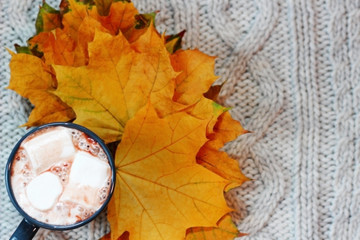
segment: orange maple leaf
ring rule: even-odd
[[[161,119],[157,115],[153,107],[149,104],[142,109],[127,123],[122,140],[117,149],[115,159],[117,180],[114,195],[109,205],[108,216],[111,226],[111,235],[114,240],[125,231],[129,231],[131,239],[184,239],[186,229],[193,226],[215,226],[218,219],[231,210],[226,204],[223,195],[223,191],[228,181],[206,169],[196,163],[196,154],[200,147],[206,142],[205,131],[209,119],[203,120],[193,117],[184,112],[176,113]]]
[[[77,29],[77,39],[75,39],[68,34],[68,30],[58,28],[50,32],[44,32],[40,33],[28,41],[31,49],[35,47],[44,54],[44,59],[46,64],[50,65],[52,64],[70,66],[82,66],[87,64],[89,60],[88,51],[88,43],[93,41],[96,29],[104,32],[108,32],[99,22],[92,18],[88,16],[84,16],[83,20],[79,25]]]
[[[74,51],[76,47],[75,41],[65,32],[61,29],[57,28],[52,32],[43,32],[39,34],[30,40],[29,39],[29,43],[31,47],[37,47],[44,55],[45,63],[49,65],[53,64],[68,65],[74,65]]]
[[[111,34],[116,35],[120,32],[124,33],[130,29],[134,25],[136,21],[135,17],[138,13],[137,9],[134,7],[133,3],[125,2],[112,2],[111,6],[107,15],[101,16],[92,11],[90,15],[100,22],[105,28],[109,30]]]
[[[110,7],[108,16],[103,16],[99,15],[98,11],[96,6],[91,6],[77,2],[74,0],[69,0],[69,7],[68,5],[69,12],[63,15],[63,18],[62,22],[64,27],[64,30],[68,32],[74,40],[78,40],[78,30],[85,17],[89,16],[93,18],[103,25],[102,26],[109,30],[110,34],[116,35],[120,32],[125,32],[131,28],[136,22],[135,15],[139,13],[132,3],[128,2],[113,2]]]

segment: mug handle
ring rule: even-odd
[[[10,240],[29,240],[33,238],[37,232],[39,228],[39,227],[34,225],[30,223],[24,218],[19,225],[13,234],[10,238]]]

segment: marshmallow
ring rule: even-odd
[[[24,143],[23,146],[28,156],[34,170],[37,174],[47,170],[55,163],[61,161],[65,161],[71,159],[74,155],[76,150],[75,150],[70,133],[67,129],[63,128],[59,128],[42,134]]]
[[[79,151],[81,152],[76,153],[71,169],[69,177],[69,183],[74,183],[85,186],[88,186],[96,188],[101,188],[109,177],[111,169],[108,163],[97,158],[88,153]]]
[[[63,188],[59,178],[55,175],[49,172],[45,172],[34,178],[27,186],[26,191],[27,197],[32,206],[41,211],[45,211],[51,209],[54,205],[62,192]]]
[[[79,151],[75,156],[73,163],[71,167],[68,183],[60,200],[63,201],[69,201],[73,202],[89,207],[96,207],[99,203],[99,194],[98,192],[100,188],[104,187],[107,181],[110,177],[111,171],[110,167],[108,163],[97,158],[88,153]]]

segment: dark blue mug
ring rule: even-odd
[[[24,218],[10,238],[12,240],[32,239],[35,235],[39,228],[44,228],[52,230],[68,230],[80,227],[92,221],[107,205],[111,197],[114,190],[116,173],[115,171],[115,167],[112,155],[102,139],[98,137],[95,133],[84,127],[73,123],[63,122],[54,122],[37,127],[33,129],[23,136],[18,142],[15,146],[10,155],[6,166],[5,173],[5,182],[8,194],[11,201],[14,206],[17,210]],[[112,173],[111,178],[111,182],[108,195],[106,199],[99,209],[92,215],[88,218],[82,221],[67,225],[58,225],[48,224],[37,220],[27,214],[19,205],[14,195],[11,184],[10,177],[10,173],[12,164],[16,154],[22,142],[30,135],[42,129],[49,128],[47,127],[60,126],[78,130],[86,134],[100,145],[104,152],[107,156]]]

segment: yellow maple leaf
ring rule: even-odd
[[[158,44],[161,39],[157,34],[153,28],[149,28],[146,33],[135,42],[134,46],[130,46],[126,39],[121,33],[115,36],[99,31],[96,32],[94,41],[89,44],[89,64],[86,66],[75,67],[54,65],[58,84],[55,94],[75,110],[76,114],[76,118],[75,122],[91,129],[95,132],[107,142],[112,142],[120,139],[126,123],[140,108],[144,106],[149,99],[160,107],[163,103],[162,99],[171,99],[173,91],[173,80],[176,74],[172,68],[168,56],[162,54],[167,54],[165,47]],[[158,50],[141,52],[133,49],[137,46],[138,42],[147,42],[149,48]]]
[[[226,214],[219,222],[217,227],[194,227],[187,230],[186,239],[187,240],[231,240],[237,237],[243,236],[247,234],[240,233],[233,222],[230,215]]]
[[[78,2],[74,0],[67,0],[68,2],[67,12],[63,15],[62,19],[62,23],[64,30],[65,31],[69,34],[72,39],[76,41],[78,38],[78,29],[83,21],[84,18],[89,15],[90,10],[88,5]]]
[[[224,107],[209,99],[202,97],[201,97],[199,101],[198,101],[194,104],[187,106],[186,107],[186,108],[182,110],[195,117],[201,119],[210,119],[206,129],[206,136],[208,136],[214,132],[214,127],[220,115],[228,109]]]
[[[176,87],[174,96],[174,100],[181,103],[189,105],[194,103],[199,100],[214,82],[217,78],[214,73],[215,58],[207,55],[203,53],[198,50],[180,50],[171,55],[171,62],[173,67],[175,71],[181,72],[176,78]]]
[[[243,128],[239,122],[233,119],[228,111],[229,109],[224,107],[209,99],[202,97],[196,104],[184,110],[189,114],[199,119],[210,119],[207,126],[206,133],[208,140],[200,149],[197,155],[197,162],[213,172],[227,179],[231,182],[224,191],[240,186],[244,182],[249,180],[240,170],[239,166],[237,161],[229,156],[226,152],[220,150],[226,143],[235,139],[239,136],[249,132]]]
[[[95,32],[97,31],[108,32],[108,30],[103,27],[100,23],[91,17],[87,16],[83,19],[83,20],[78,29],[78,36],[77,47],[74,51],[74,56],[75,60],[73,65],[68,65],[71,66],[80,66],[87,65],[89,61],[89,56],[88,47],[89,43],[93,41],[95,36]]]
[[[15,91],[22,96],[29,99],[31,103],[35,106],[29,117],[28,122],[23,126],[35,126],[56,121],[68,121],[74,119],[75,115],[72,109],[51,92],[57,87],[50,69],[41,59],[34,56],[26,54],[17,54],[11,53],[12,56],[10,64],[11,76],[8,88]]]
[[[173,101],[175,86],[175,77],[178,75],[171,64],[170,55],[166,48],[164,40],[164,36],[160,36],[152,23],[146,29],[145,33],[138,38],[135,42],[131,43],[131,46],[138,52],[144,53],[143,54],[142,58],[145,58],[151,64],[147,67],[151,67],[145,71],[149,76],[149,69],[152,78],[156,78],[157,83],[154,87],[151,101],[159,115],[164,116],[188,107]]]
[[[184,112],[180,112],[160,119],[152,106],[148,104],[136,114],[136,116],[127,123],[122,140],[117,149],[115,160],[117,181],[113,197],[109,204],[108,216],[111,226],[111,236],[114,240],[125,231],[129,231],[131,239],[184,239],[186,229],[193,226],[215,226],[219,218],[231,210],[227,206],[223,196],[223,190],[229,182],[195,163],[196,152],[206,141],[205,133],[208,120],[201,120],[193,117]]]
[[[213,129],[213,133],[208,134],[209,141],[208,141],[202,146],[197,155],[197,162],[201,165],[223,177],[231,181],[231,185],[230,183],[225,190],[227,191],[232,188],[238,187],[244,182],[250,180],[244,175],[243,175],[239,168],[238,162],[234,159],[229,156],[226,152],[220,150],[224,145],[226,143],[233,140],[237,137],[242,134],[249,133],[239,123],[233,119],[228,111],[226,111],[219,116]]]

